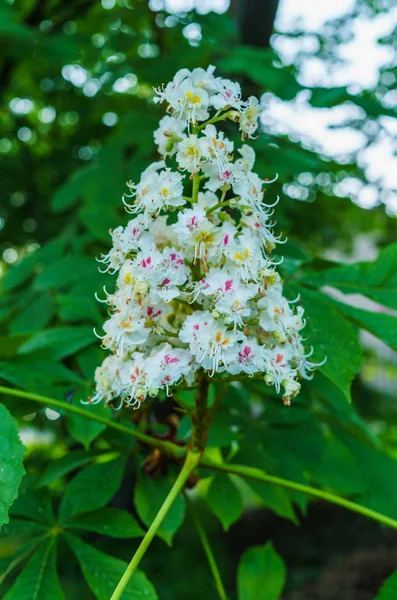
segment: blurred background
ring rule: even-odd
[[[374,260],[380,249],[396,240],[397,222],[397,59],[397,8],[392,0],[335,0],[328,2],[289,0],[85,0],[4,0],[0,7],[0,171],[0,280],[4,280],[0,306],[0,322],[6,322],[11,338],[0,337],[0,360],[10,358],[20,341],[52,324],[74,330],[73,351],[83,351],[87,334],[102,318],[92,294],[107,281],[97,273],[93,257],[109,247],[108,229],[126,220],[120,200],[127,180],[133,179],[157,156],[151,134],[163,112],[153,101],[153,88],[170,80],[179,68],[215,65],[220,75],[241,81],[245,95],[259,95],[264,109],[261,134],[255,145],[259,175],[279,180],[268,190],[269,202],[279,194],[281,198],[276,210],[277,230],[288,232],[291,261],[305,262],[306,251],[318,261]],[[330,506],[311,506],[300,529],[258,508],[231,528],[225,545],[213,523],[214,540],[225,563],[236,561],[244,548],[272,536],[290,571],[285,600],[371,600],[381,580],[396,565],[396,535]],[[354,406],[395,457],[397,451],[396,352],[367,333],[362,334],[365,362],[353,390]],[[60,393],[55,383],[32,367],[24,369],[29,388],[55,396]],[[43,424],[39,434],[27,421],[23,431],[25,442],[44,445],[54,439]],[[189,581],[180,585],[180,598],[190,597],[187,585],[208,578],[206,571],[185,565]],[[145,562],[161,583],[169,578],[155,552]],[[372,310],[394,312],[352,293],[343,301]],[[178,565],[184,564],[183,544],[192,534],[185,525],[174,551]],[[24,386],[8,362],[0,374],[8,381]],[[173,596],[164,589],[161,598],[167,600]],[[47,410],[49,420],[60,415]],[[329,289],[339,299],[342,293]],[[28,284],[34,274],[36,284]]]

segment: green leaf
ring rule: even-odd
[[[321,87],[313,89],[311,94],[310,103],[313,107],[320,108],[324,108],[331,107],[344,102],[349,99],[349,94],[347,91],[346,87],[340,87],[320,88]]]
[[[92,381],[94,377],[94,372],[96,368],[100,365],[104,358],[104,351],[98,346],[92,346],[83,350],[76,355],[76,359],[79,366],[84,376],[88,381]]]
[[[42,294],[28,295],[28,301],[14,319],[10,327],[10,333],[13,335],[24,335],[33,333],[42,329],[50,322],[54,312],[54,306],[55,304],[52,296],[46,292]]]
[[[2,279],[1,286],[4,291],[8,291],[13,289],[24,283],[34,274],[38,260],[37,259],[37,252],[22,259],[22,261],[16,265],[10,268],[6,275]]]
[[[76,296],[68,294],[64,295],[58,295],[57,300],[59,304],[59,315],[62,320],[68,322],[92,321],[93,323],[100,324],[103,320],[98,308],[95,298],[91,298],[82,296]]]
[[[31,356],[27,357],[14,357],[12,362],[0,362],[0,377],[13,384],[28,391],[64,400],[64,389],[57,387],[61,383],[66,384],[70,382],[74,382],[81,383],[82,380],[72,371],[60,363],[53,360]],[[24,404],[33,408],[25,412],[33,412],[38,406],[28,400],[24,400]],[[12,406],[16,406],[16,401],[14,398]]]
[[[11,505],[16,498],[21,480],[24,474],[23,459],[25,448],[19,439],[17,422],[13,418],[5,407],[6,406],[0,404],[0,421],[1,425],[0,430],[0,526],[8,522],[8,512]]]
[[[383,584],[383,585],[378,594],[374,600],[395,600],[397,597],[397,571],[396,571],[388,577]]]
[[[257,600],[261,598],[268,600],[279,600],[284,585],[286,576],[286,570],[283,561],[275,551],[270,541],[265,546],[250,548],[244,553],[238,568],[238,596],[239,600]]]
[[[124,561],[101,552],[74,536],[68,535],[67,540],[71,548],[75,554],[82,570],[84,577],[97,600],[109,600],[116,587],[127,567],[127,563]],[[123,600],[142,600],[142,596],[147,600],[157,600],[157,595],[153,586],[141,571],[136,570],[133,574],[122,596]]]
[[[304,335],[309,337],[309,344],[314,347],[313,361],[321,361],[326,357],[326,362],[320,369],[344,394],[350,402],[350,388],[354,377],[360,368],[362,360],[362,350],[356,329],[350,322],[341,315],[332,302],[322,293],[299,287],[303,307],[305,308],[305,317],[307,324],[304,331]]]
[[[259,481],[251,480],[247,483],[249,488],[251,488],[260,499],[266,507],[273,511],[276,514],[282,517],[287,518],[297,523],[297,519],[288,492],[275,486],[270,486]]]
[[[60,259],[61,260],[47,266],[44,269],[36,278],[34,283],[34,287],[39,290],[58,289],[66,288],[70,290],[70,286],[81,279],[91,275],[94,270],[95,273],[95,260],[80,256],[71,256]]]
[[[161,507],[173,484],[171,480],[166,477],[152,478],[140,470],[134,492],[134,501],[139,516],[145,525],[150,526],[153,520]],[[185,513],[185,504],[183,496],[179,495],[176,499],[156,534],[163,539],[169,545],[171,545],[174,534],[181,525],[184,519]]]
[[[87,452],[84,450],[78,450],[70,452],[61,458],[50,463],[42,475],[39,484],[40,487],[45,486],[57,479],[71,472],[79,467],[84,466],[92,461],[98,453],[96,452]]]
[[[36,334],[19,348],[19,353],[26,354],[36,350],[45,348],[51,350],[54,359],[62,359],[94,343],[95,337],[91,327],[78,326],[80,327],[56,327],[42,331]]]
[[[370,332],[381,340],[395,350],[397,350],[397,317],[395,316],[380,312],[372,312],[358,308],[335,301],[335,304],[340,312],[344,314],[355,324]]]
[[[97,168],[95,165],[84,168],[75,170],[74,170],[66,183],[57,188],[51,200],[51,206],[54,212],[59,212],[71,207],[83,196],[86,183],[90,181],[90,179]]]
[[[64,600],[64,596],[60,586],[56,570],[56,559],[54,543],[54,539],[49,540],[51,541],[42,544],[32,557],[16,580],[14,584],[5,595],[3,600]]]
[[[42,537],[43,535],[48,534],[49,529],[48,525],[46,525],[25,519],[12,518],[10,523],[3,525],[0,535],[1,545],[1,556],[5,556],[9,554],[13,554],[18,548],[22,544],[34,538]]]
[[[115,508],[104,508],[93,512],[77,516],[67,521],[64,525],[66,528],[79,529],[98,533],[112,537],[119,538],[133,538],[142,537],[144,533],[134,518],[129,512]]]
[[[283,99],[290,100],[302,89],[291,72],[286,68],[281,69],[274,66],[271,60],[274,55],[271,50],[262,48],[256,48],[245,46],[240,46],[228,51],[227,58],[222,59],[219,63],[219,68],[231,74],[246,75],[261,87],[262,91],[269,90]]]
[[[126,458],[120,457],[114,460],[93,465],[84,469],[77,474],[68,486],[64,495],[61,508],[61,512],[63,520],[76,514],[95,510],[104,506],[110,501],[119,489],[123,476]]]
[[[23,560],[32,552],[48,533],[48,527],[28,520],[21,520],[13,518],[9,524],[3,526],[0,535],[0,585],[7,575]]]
[[[355,459],[356,463],[355,467],[366,483],[366,488],[362,494],[355,501],[369,508],[396,519],[397,517],[397,462],[391,457],[347,434],[341,428],[334,426],[333,430],[339,438],[350,451]]]
[[[27,256],[19,263],[11,268],[10,269],[2,280],[1,284],[4,291],[8,291],[17,287],[24,283],[35,274],[40,264],[44,265],[55,262],[61,258],[64,250],[65,238],[56,238],[33,253]]]
[[[69,413],[66,417],[68,431],[75,440],[83,444],[86,449],[88,449],[90,445],[106,427],[105,425],[75,414]],[[89,404],[84,405],[87,412],[111,419],[111,407],[105,407],[104,403],[94,404]],[[81,400],[86,399],[87,397],[87,387],[79,387],[76,391],[73,399],[72,404],[77,406],[81,406]]]
[[[227,530],[231,524],[238,520],[241,515],[243,507],[243,502],[240,492],[227,474],[219,473],[213,479],[209,487],[206,499],[209,507],[221,522],[224,530]]]
[[[395,309],[397,309],[397,243],[385,247],[380,253],[376,261],[370,262],[362,262],[350,265],[333,268],[322,271],[315,274],[311,273],[304,277],[304,281],[311,285],[320,286],[329,285],[337,288],[345,293],[357,293],[365,295],[380,303]]]
[[[53,512],[51,498],[47,490],[34,488],[37,482],[35,478],[28,475],[24,479],[18,497],[10,509],[10,515],[31,519],[40,523],[51,525],[55,522],[55,517]]]
[[[0,584],[2,584],[6,577],[23,561],[31,554],[42,540],[44,536],[39,536],[41,537],[34,538],[27,542],[23,543],[19,543],[15,551],[11,554],[6,553],[0,557]]]
[[[6,362],[0,362],[0,378],[12,383],[21,388],[32,392],[44,394],[50,397],[56,397],[57,394],[54,387],[54,383],[49,380],[48,376],[37,370],[29,366],[25,367],[17,362],[15,364]]]

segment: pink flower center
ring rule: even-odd
[[[230,291],[232,289],[233,285],[233,280],[227,280],[225,283],[225,291]]]

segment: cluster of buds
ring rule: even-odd
[[[110,318],[103,324],[102,346],[112,352],[96,370],[96,392],[90,402],[110,402],[117,398],[137,408],[147,396],[154,397],[163,389],[169,395],[177,385],[191,387],[199,369],[216,379],[260,376],[279,392],[283,387],[283,401],[287,405],[300,389],[299,378],[310,378],[316,365],[308,360],[310,353],[305,353],[300,331],[304,326],[303,309],[284,299],[281,279],[270,253],[281,240],[273,234],[272,206],[264,203],[264,183],[254,171],[255,151],[245,143],[235,150],[234,145],[216,126],[228,120],[238,123],[243,141],[256,134],[261,106],[255,96],[243,101],[239,84],[214,75],[214,68],[179,71],[171,82],[157,92],[155,101],[167,104],[168,115],[161,120],[153,136],[162,160],[150,165],[142,174],[139,183],[128,183],[129,191],[123,199],[127,212],[135,216],[124,226],[111,231],[113,245],[109,253],[101,258],[105,270],[118,275],[115,291],[101,300],[110,306]]]

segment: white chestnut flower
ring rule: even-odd
[[[186,137],[185,128],[186,130],[186,121],[180,120],[171,116],[165,116],[160,120],[158,129],[154,133],[154,140],[157,146],[158,152],[163,156],[173,156],[177,150],[177,144]]]
[[[136,408],[148,397],[154,397],[161,392],[171,395],[177,387],[190,388],[198,372],[223,380],[251,377],[260,377],[279,392],[283,390],[283,401],[287,405],[300,390],[300,379],[310,379],[317,364],[309,360],[313,350],[304,347],[300,332],[304,326],[303,308],[284,298],[281,279],[270,253],[281,240],[274,232],[273,205],[264,203],[264,181],[254,172],[255,152],[247,143],[237,149],[217,125],[226,119],[237,122],[244,138],[253,136],[257,130],[261,108],[257,98],[242,99],[240,84],[214,76],[215,67],[210,66],[206,69],[180,70],[171,82],[157,91],[156,101],[166,103],[169,114],[162,118],[154,134],[154,140],[163,159],[148,166],[137,183],[128,183],[130,191],[123,199],[127,212],[134,216],[124,225],[110,231],[112,248],[100,258],[101,270],[118,274],[113,292],[104,289],[104,297],[97,299],[109,306],[109,318],[103,323],[102,346],[112,352],[95,372],[96,391],[90,402],[113,402],[118,399]],[[179,170],[174,170],[165,162],[172,156]]]

